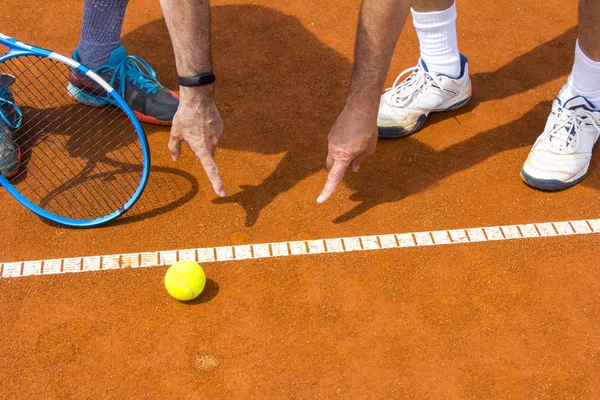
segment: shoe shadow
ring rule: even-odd
[[[301,181],[323,169],[327,150],[327,133],[344,105],[350,81],[351,65],[348,59],[322,43],[294,17],[267,7],[250,5],[212,6],[212,37],[213,59],[218,78],[216,97],[225,125],[225,131],[219,147],[269,155],[284,153],[283,157],[273,171],[258,185],[242,185],[240,191],[226,198],[213,200],[215,204],[238,203],[246,212],[246,226],[254,225],[265,208],[279,195],[291,189]],[[427,188],[446,177],[483,161],[500,152],[532,144],[543,125],[550,108],[549,104],[542,103],[518,120],[485,132],[441,151],[436,151],[411,138],[395,141],[380,141],[378,150],[357,176],[349,173],[343,182],[358,191],[351,198],[362,202],[349,212],[334,219],[335,223],[345,222],[382,203],[395,202]],[[522,93],[568,73],[571,65],[564,60],[571,57],[577,29],[572,28],[550,41],[535,48],[495,71],[472,74],[475,96],[471,103],[461,110],[432,116],[429,125],[472,110],[480,103]],[[166,86],[176,87],[176,75],[172,50],[164,20],[156,20],[140,27],[124,37],[122,41],[130,53],[142,55],[159,73],[159,77]],[[407,162],[411,156],[419,162]],[[546,67],[532,68],[532,64]]]
[[[539,126],[543,125],[551,105],[548,101],[539,104],[519,119],[490,130],[482,132],[468,140],[455,144],[440,151],[435,150],[410,136],[402,141],[402,146],[398,146],[389,140],[380,142],[378,150],[371,161],[360,172],[377,179],[364,179],[358,174],[348,174],[346,178],[348,185],[357,190],[350,199],[360,203],[351,210],[335,219],[334,223],[343,223],[356,217],[376,206],[386,203],[396,202],[430,188],[439,181],[460,171],[465,170],[482,162],[486,159],[502,152],[523,146],[531,145],[539,133]],[[518,175],[518,171],[511,171],[506,172]]]
[[[442,121],[474,110],[479,104],[489,101],[502,99],[534,89],[546,83],[570,74],[574,53],[574,46],[577,36],[577,27],[572,27],[553,39],[536,47],[530,51],[516,58],[495,71],[472,73],[471,77],[473,90],[473,97],[468,105],[458,110],[446,113],[432,113],[427,120],[426,127]],[[476,59],[470,59],[471,68],[477,63]],[[535,128],[539,131],[543,126]]]

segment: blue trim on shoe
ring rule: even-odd
[[[428,116],[423,113],[418,119],[414,127],[410,130],[405,129],[401,127],[378,127],[378,137],[388,139],[393,139],[405,137],[415,133],[422,128],[425,123]]]
[[[155,93],[161,86],[157,79],[154,69],[144,60],[136,56],[127,56],[124,46],[120,46],[112,51],[106,64],[94,69],[94,72],[101,76],[110,73],[110,80],[104,79],[124,98],[125,92],[126,82],[129,81],[139,90],[148,94]],[[80,62],[78,49],[73,50],[73,60]],[[118,78],[118,85],[115,84]]]
[[[442,111],[442,112],[449,111],[453,111],[463,107],[470,102],[470,101],[472,97],[469,97],[455,104],[450,107],[443,110]],[[441,112],[436,110],[435,110],[431,112]]]
[[[600,111],[600,109],[597,109],[595,105],[589,100],[585,97],[580,95],[577,95],[567,100],[563,103],[559,98],[556,99],[561,106],[566,109],[573,110],[582,108],[588,111],[592,112],[596,112]],[[578,99],[580,99],[584,100],[584,103],[571,107],[567,106],[571,102],[573,102]]]
[[[582,176],[575,180],[570,182],[564,182],[557,180],[547,180],[535,178],[525,172],[523,168],[521,170],[521,178],[527,185],[536,189],[548,191],[558,191],[562,190],[567,189],[577,184],[581,181],[587,176],[587,172]]]
[[[17,105],[10,101],[5,98],[11,95],[10,89],[6,88],[0,88],[0,118],[9,128],[13,129],[17,129],[21,126],[22,120],[22,113],[20,109]],[[1,108],[5,105],[11,106],[16,113],[18,117],[16,121],[12,122],[7,118]],[[0,132],[0,138],[1,136],[1,130]]]
[[[439,76],[444,76],[451,79],[459,79],[463,78],[464,75],[466,70],[466,66],[468,62],[468,58],[462,54],[460,54],[460,61],[461,69],[460,73],[458,77],[454,77],[443,74],[435,74]]]
[[[97,96],[91,95],[73,85],[74,84],[69,83],[67,87],[68,93],[78,102],[88,105],[92,106],[101,107],[111,105],[119,105],[115,102],[111,101],[107,98],[102,98]]]

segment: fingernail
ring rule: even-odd
[[[318,204],[322,204],[324,201],[324,197],[323,195],[319,195],[318,199],[317,197],[317,202]]]

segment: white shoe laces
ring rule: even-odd
[[[432,75],[419,65],[409,68],[400,73],[395,80],[392,88],[388,89],[393,91],[392,100],[396,105],[405,105],[411,103],[414,98],[424,90],[428,83],[430,83],[435,87],[439,87],[434,83],[435,81],[433,75]],[[399,84],[398,83],[403,76],[411,72],[413,73],[410,76]]]
[[[582,124],[590,123],[600,132],[600,113],[587,110],[580,108],[573,110],[566,109],[559,104],[556,111],[551,112],[555,119],[553,127],[543,134],[540,138],[540,142],[547,141],[555,151],[563,151],[569,154],[577,152],[580,143],[579,136]]]

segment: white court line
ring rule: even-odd
[[[179,260],[192,260],[201,263],[280,257],[376,250],[410,247],[429,246],[535,238],[592,234],[600,233],[600,219],[528,224],[420,232],[353,237],[229,246],[123,254],[45,260],[23,261],[0,263],[0,278],[11,278],[36,275],[45,275],[95,271],[126,268],[135,268],[170,265]]]

